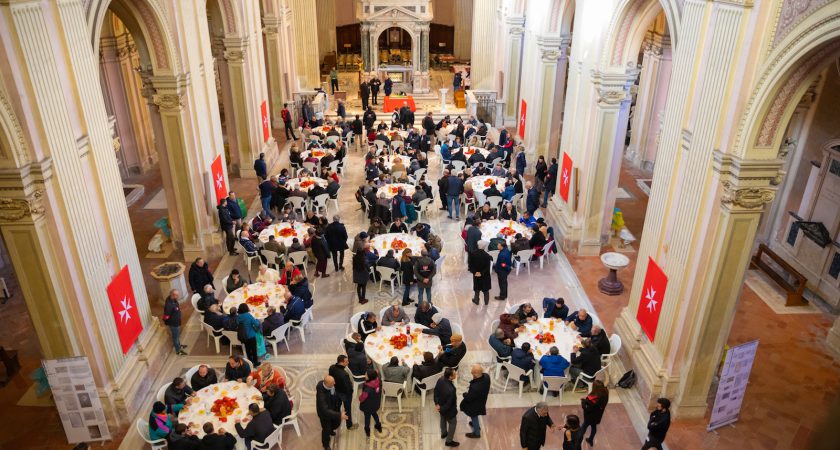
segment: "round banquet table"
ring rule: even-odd
[[[476,200],[479,204],[479,206],[483,205],[486,199],[483,193],[484,190],[491,186],[487,183],[491,180],[495,183],[497,188],[500,192],[504,191],[506,179],[502,177],[497,177],[486,175],[476,176],[468,178],[465,182],[465,184],[470,184],[473,190]]]
[[[307,232],[309,225],[303,222],[296,222],[292,223],[288,222],[276,222],[278,223],[273,223],[261,231],[259,235],[259,240],[263,243],[268,242],[270,235],[274,235],[276,240],[282,243],[287,247],[291,246],[294,238],[297,237],[300,243],[303,244],[304,239],[307,235]]]
[[[253,402],[263,407],[263,397],[259,390],[244,383],[232,381],[214,384],[199,390],[191,401],[183,407],[178,416],[179,422],[188,424],[189,428],[201,439],[205,434],[202,428],[205,422],[211,422],[214,426],[214,430],[222,428],[236,436],[235,422],[237,418],[241,420],[248,418],[248,406]],[[224,397],[235,399],[238,405],[237,409],[223,420],[212,413],[211,409],[215,401]],[[238,443],[237,448],[244,448],[244,442],[237,437]]]
[[[328,149],[314,149],[301,152],[301,156],[302,160],[306,160],[310,155],[318,159],[319,161],[328,154],[335,156],[335,151]]]
[[[451,153],[458,153],[463,151],[465,156],[467,160],[477,151],[486,159],[491,152],[483,148],[478,147],[464,146],[451,150]]]
[[[576,331],[569,327],[561,320],[555,319],[541,318],[536,321],[526,323],[524,331],[520,332],[518,337],[513,341],[518,349],[525,342],[530,343],[535,358],[538,362],[540,357],[549,353],[551,346],[557,346],[560,355],[568,360],[574,345],[580,343],[580,334]],[[555,339],[555,343],[541,343],[535,338],[539,334],[552,334]],[[552,321],[554,324],[553,331],[550,330],[550,325]]]
[[[326,188],[328,184],[327,180],[317,177],[301,177],[297,178],[291,178],[287,179],[287,185],[291,191],[296,187],[299,187],[301,191],[308,192],[316,183],[322,187]]]
[[[253,297],[259,295],[263,295],[267,296],[269,305],[279,311],[280,307],[286,303],[285,297],[286,287],[275,283],[252,283],[235,290],[226,296],[222,303],[222,307],[225,314],[232,307],[236,307],[245,302],[247,298]],[[263,320],[267,315],[267,308],[263,302],[258,305],[249,305],[251,313],[257,320]]]
[[[385,158],[384,165],[390,172],[397,158],[398,159],[402,160],[407,172],[411,162],[411,158],[407,156],[403,155],[391,155],[382,157]]]
[[[333,126],[329,125],[321,125],[323,126],[316,127],[312,129],[313,134],[314,133],[321,133],[325,135],[334,128]]]
[[[387,233],[379,235],[373,237],[371,241],[371,248],[376,249],[379,253],[379,257],[384,256],[389,249],[394,250],[394,255],[399,261],[404,250],[398,250],[393,247],[395,240],[403,241],[412,251],[413,256],[419,256],[421,251],[424,247],[425,242],[419,236],[402,233]]]
[[[493,237],[494,239],[502,229],[509,228],[513,230],[512,234],[508,233],[507,240],[508,246],[509,248],[514,239],[516,233],[520,233],[525,237],[531,239],[532,231],[519,222],[507,220],[487,220],[481,222],[480,227],[482,234],[482,240],[489,242]]]
[[[401,349],[395,349],[390,342],[391,337],[400,334],[405,334],[406,325],[382,326],[380,330],[368,336],[365,341],[365,352],[375,363],[381,366],[389,363],[391,357],[396,356],[410,367],[416,364],[421,364],[423,360],[423,353],[427,351],[437,355],[441,347],[441,342],[438,336],[422,334],[421,330],[427,327],[414,323],[409,323],[412,335],[416,335],[416,340],[412,344]]]
[[[384,193],[387,199],[393,198],[397,193],[399,188],[401,187],[405,190],[405,195],[411,197],[415,192],[415,186],[410,184],[402,183],[393,183],[385,185],[379,188],[377,192],[377,198],[380,194]]]

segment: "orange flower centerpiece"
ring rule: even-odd
[[[231,398],[226,396],[221,398],[214,401],[210,411],[222,422],[227,422],[227,417],[234,413],[239,407],[238,403],[235,398]]]
[[[404,241],[400,239],[394,239],[391,244],[391,248],[396,251],[401,251],[407,248],[408,244]]]
[[[488,178],[488,179],[484,181],[484,187],[489,187],[495,184],[497,184],[496,183],[495,179],[491,178]]]
[[[325,125],[323,126],[322,127],[322,131],[323,131],[327,132],[332,130],[332,127],[330,126]]]
[[[300,182],[300,186],[303,190],[304,189],[308,188],[314,185],[315,183],[313,180],[307,179]]]
[[[312,156],[320,158],[325,156],[326,154],[326,152],[319,150],[313,150],[311,154]]]
[[[464,151],[465,155],[473,155],[476,151],[475,149],[471,147],[467,147]]]
[[[254,295],[247,298],[245,302],[247,305],[256,307],[267,304],[268,300],[268,295]]]
[[[388,192],[393,195],[394,195],[398,194],[399,190],[399,187],[397,186],[389,186],[388,188]]]
[[[285,228],[281,229],[278,231],[278,235],[285,238],[292,237],[296,235],[294,228],[290,227]]]
[[[555,343],[555,339],[553,334],[547,333],[544,334],[538,334],[538,335],[534,337],[542,344],[551,344]]]
[[[390,343],[395,350],[400,350],[404,348],[408,345],[408,335],[401,333],[390,338]]]
[[[516,234],[516,232],[513,228],[509,227],[504,227],[498,232],[501,234],[508,237]]]

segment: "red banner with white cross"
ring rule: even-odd
[[[127,265],[126,264],[108,286],[107,291],[123,353],[127,353],[140,334],[143,328],[133,291],[133,289]]]
[[[643,330],[651,342],[654,341],[668,281],[667,277],[663,270],[659,267],[653,259],[649,257],[647,269],[636,317]]]

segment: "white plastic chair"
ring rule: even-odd
[[[494,265],[497,259],[500,252],[499,250],[492,250],[486,252],[491,256],[493,263]]]
[[[620,350],[622,346],[622,341],[620,336],[614,333],[609,337],[610,345],[610,353],[608,354],[601,355],[602,366],[608,365],[610,361]]]
[[[280,269],[279,263],[277,261],[278,257],[279,257],[277,252],[263,249],[262,254],[266,259],[266,264],[269,268],[273,267],[279,271]]]
[[[494,195],[486,198],[486,202],[489,202],[491,209],[496,209],[494,210],[499,211],[499,208],[503,200],[502,196],[498,196]]]
[[[287,348],[287,352],[291,352],[290,351],[288,340],[288,335],[289,331],[292,326],[292,322],[288,322],[272,331],[272,332],[264,341],[272,346],[275,357],[278,357],[277,346],[281,342],[285,343]]]
[[[336,144],[341,139],[340,136],[330,135],[328,136],[326,136],[326,142]]]
[[[426,388],[419,388],[421,392],[421,403],[424,408],[425,404],[426,395],[427,391],[433,391],[438,380],[442,377],[444,372],[442,371],[440,372],[429,376],[421,380],[417,380],[414,378],[412,378],[412,389],[417,384],[423,384]]]
[[[418,203],[416,210],[418,218],[416,219],[419,221],[421,220],[424,213],[428,214],[429,207],[432,205],[434,200],[430,198],[422,200]]]
[[[594,374],[595,375],[590,376],[582,372],[578,376],[573,387],[573,391],[577,391],[578,387],[583,382],[587,387],[587,393],[591,392],[594,380],[598,378],[601,374],[605,373],[607,367],[603,367]]]
[[[540,268],[541,270],[543,268],[544,260],[551,257],[552,255],[558,258],[557,253],[556,245],[554,240],[550,240],[543,246],[541,250],[542,254],[539,258]]]
[[[305,328],[309,326],[312,319],[312,309],[311,307],[305,311],[298,323],[290,322],[292,329],[298,329],[302,342],[305,342]]]
[[[249,253],[237,238],[236,243],[242,252],[243,258],[246,264],[246,267],[249,273],[251,272],[252,261],[256,260],[258,266],[261,262],[260,257],[258,252]]]
[[[383,382],[383,396],[382,401],[384,402],[387,397],[393,397],[397,399],[399,412],[402,412],[401,405],[401,397],[405,394],[407,381],[403,381],[403,383],[399,383],[389,382],[385,381],[387,382]]]
[[[462,326],[458,323],[450,322],[451,329],[453,334],[460,334],[461,336],[465,336],[463,335]]]
[[[230,276],[229,275],[222,278],[222,288],[225,293],[225,294],[229,294],[226,287],[227,286],[227,282]]]
[[[340,162],[339,160],[335,160],[331,162],[328,166],[331,172],[337,172],[341,174],[339,164],[340,166]]]
[[[543,395],[542,400],[545,402],[549,391],[557,391],[560,393],[559,397],[561,406],[563,402],[563,393],[565,386],[570,380],[569,376],[564,376],[560,377],[556,376],[548,376],[546,377],[541,377],[542,379]]]
[[[298,417],[299,415],[300,405],[302,401],[302,395],[299,390],[298,395],[293,395],[292,399],[293,405],[290,415],[284,418],[280,425],[280,429],[290,425],[293,426],[298,437],[301,437],[301,435]]]
[[[514,262],[516,269],[516,275],[518,276],[521,266],[525,265],[528,269],[529,276],[531,274],[530,269],[530,259],[534,256],[535,252],[532,248],[528,250],[521,250],[516,253]]]
[[[459,160],[455,160],[450,162],[450,163],[453,167],[455,172],[461,172],[465,169],[467,164],[463,161]]]
[[[493,350],[495,357],[493,361],[495,365],[494,379],[497,379],[501,372],[502,364],[511,362],[511,356],[503,357],[498,354],[494,349],[490,348]],[[494,333],[496,328],[498,328],[498,320],[496,320],[496,326],[492,328]]]
[[[220,347],[223,330],[217,330],[202,321],[201,325],[207,334],[206,348],[209,347],[211,336],[214,341],[217,355],[220,351]]]
[[[316,173],[317,168],[317,164],[312,162],[306,161],[305,160],[302,164],[303,167],[313,173]]]
[[[377,266],[376,271],[379,275],[380,280],[379,283],[379,290],[381,293],[383,281],[390,284],[391,294],[393,298],[394,294],[394,287],[398,282],[397,272],[393,269],[386,267],[381,267]]]
[[[519,397],[521,398],[525,382],[519,377],[523,376],[531,377],[533,373],[533,369],[528,370],[527,372],[511,363],[505,362],[501,364],[507,371],[507,376],[505,384],[504,391],[506,392],[507,387],[509,382],[512,379],[519,383]]]
[[[192,377],[199,369],[201,365],[206,365],[208,366],[208,370],[213,370],[209,365],[205,364],[197,364],[186,371],[186,372],[183,378],[189,386],[190,385],[190,381]]]
[[[312,201],[311,206],[317,214],[323,209],[324,214],[327,214],[327,202],[329,199],[329,194],[322,194],[315,197]]]
[[[328,195],[327,203],[332,202],[335,208],[337,215],[340,211],[339,200],[338,196],[339,196],[341,190],[341,186],[339,184],[339,189],[336,191],[335,198],[331,197]]]
[[[290,252],[288,255],[288,260],[292,262],[296,266],[302,266],[305,275],[308,277],[308,272],[307,268],[308,262],[308,255],[306,251],[298,251],[294,252]]]
[[[287,198],[287,202],[291,204],[294,211],[296,212],[300,212],[301,216],[305,216],[305,200],[301,197],[295,196],[291,196]]]
[[[511,202],[519,211],[523,211],[525,209],[524,204],[525,194],[523,193],[520,193],[516,194],[512,197]]]
[[[263,441],[251,441],[251,450],[268,450],[272,448],[276,445],[281,447],[282,433],[282,427],[279,425],[274,425],[274,431]]]
[[[156,400],[165,403],[165,393],[168,388],[172,383],[170,382],[165,384],[159,388],[156,394]]]
[[[151,446],[152,450],[158,450],[167,448],[167,441],[163,439],[152,440],[149,434],[149,425],[147,421],[142,419],[138,419],[136,423],[136,428],[138,432],[142,439]]]
[[[202,318],[204,315],[204,311],[199,310],[198,305],[198,301],[200,300],[201,296],[200,294],[196,293],[194,293],[191,297],[190,301],[194,311],[198,312]]]
[[[376,151],[377,155],[384,151],[385,145],[386,145],[384,141],[377,139],[376,138],[373,142],[374,146],[376,147]]]
[[[226,330],[222,331],[222,335],[228,338],[230,342],[229,351],[229,356],[233,356],[233,348],[236,346],[240,346],[242,349],[242,354],[245,355],[245,348],[243,343],[239,341],[237,331]]]

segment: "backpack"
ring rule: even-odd
[[[630,370],[623,374],[622,376],[618,382],[617,381],[617,386],[626,389],[630,389],[635,385],[636,381],[636,376],[634,370]]]

